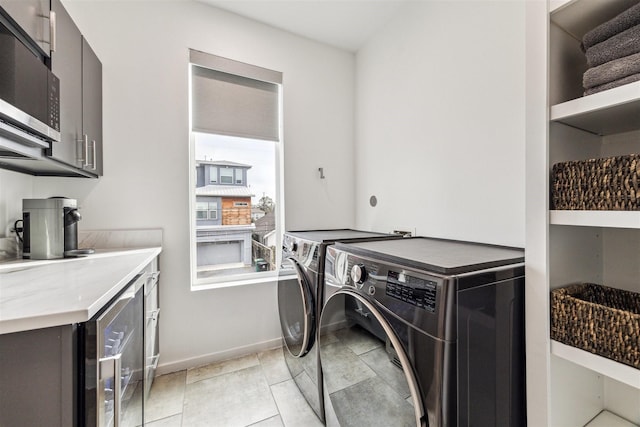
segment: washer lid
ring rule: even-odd
[[[333,229],[329,230],[316,230],[294,231],[285,232],[286,234],[294,236],[298,238],[323,243],[332,243],[338,241],[365,239],[376,238],[393,238],[397,239],[403,237],[398,235],[373,232],[348,229]]]
[[[337,243],[335,248],[359,255],[390,262],[421,270],[439,273],[448,275],[464,273],[524,262],[524,249],[478,243],[422,237],[415,237],[396,240],[391,240],[349,243]]]

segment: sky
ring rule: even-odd
[[[251,203],[256,204],[263,195],[269,196],[277,204],[276,197],[276,175],[275,171],[276,143],[272,141],[268,141],[225,136],[194,132],[195,140],[195,160],[213,160],[217,161],[224,160],[246,164],[252,166],[247,173],[247,183],[254,195]]]

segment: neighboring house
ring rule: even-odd
[[[266,245],[264,238],[267,234],[275,230],[275,216],[274,212],[269,212],[254,221],[255,226],[254,235],[257,241],[261,243]]]
[[[254,221],[254,222],[265,215],[265,212],[259,208],[255,206],[252,206],[252,209],[251,216]]]
[[[251,199],[253,195],[247,183],[247,172],[251,165],[227,161],[209,161],[201,160],[196,162],[196,228],[197,250],[197,267],[205,269],[223,268],[230,266],[250,266],[252,262],[252,248],[251,237],[255,227],[252,223],[251,212]]]
[[[276,234],[275,230],[276,226],[275,214],[273,211],[265,214],[261,217],[254,221],[255,225],[255,229],[253,232],[253,239],[257,242],[254,246],[254,258],[260,258],[268,263],[267,269],[275,269],[276,238]]]

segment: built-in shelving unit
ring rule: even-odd
[[[550,119],[601,136],[636,130],[640,129],[640,81],[587,96],[571,100],[551,106]]]
[[[587,427],[634,427],[636,425],[608,411],[603,411],[585,426]]]
[[[551,351],[554,355],[570,361],[603,375],[628,385],[636,389],[640,390],[640,370],[636,369],[632,367],[592,353],[552,340],[551,343]]]
[[[636,4],[638,0],[550,0],[545,8],[532,2],[527,4],[527,175],[539,178],[527,185],[527,302],[529,310],[527,315],[528,425],[611,427],[640,426],[640,370],[550,339],[550,290],[579,282],[588,282],[640,292],[640,211],[575,211],[550,209],[550,173],[554,163],[640,153],[640,81],[583,97],[582,76],[587,69],[586,59],[579,46],[584,34]]]
[[[636,211],[610,211],[558,210],[551,210],[549,220],[550,224],[555,225],[565,225],[595,227],[622,228],[636,229],[640,229],[640,212]]]

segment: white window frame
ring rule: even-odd
[[[234,202],[234,207],[247,207],[249,206],[248,202],[236,202],[238,201]]]
[[[209,220],[217,220],[218,218],[218,203],[216,202],[208,202],[208,212]],[[212,210],[212,206],[213,204],[213,208]]]
[[[218,167],[216,166],[211,166],[209,168],[209,172],[210,178],[209,180],[211,184],[217,184],[218,182]]]
[[[218,202],[196,201],[196,219],[201,221],[206,220],[218,220]],[[198,209],[199,205],[201,205],[200,208],[204,207],[203,205],[207,205],[205,209]],[[200,213],[204,213],[204,217],[199,217],[198,214]],[[213,210],[212,208],[213,205]]]
[[[235,169],[234,170],[234,184],[237,185],[243,185],[244,183],[243,176],[244,174],[243,169],[237,168]]]
[[[219,175],[220,181],[219,179],[220,184],[234,184],[235,175],[234,170],[233,168],[220,168],[220,172]],[[231,175],[230,176],[226,175],[223,174],[223,171],[230,171]],[[227,182],[222,178],[230,178],[230,182]]]
[[[282,252],[276,249],[276,268],[270,271],[221,276],[202,279],[197,279],[197,252],[195,208],[196,198],[194,189],[196,184],[195,134],[190,127],[192,110],[189,110],[189,165],[190,171],[188,183],[190,230],[190,261],[191,273],[190,290],[195,291],[205,291],[211,289],[259,284],[277,281],[282,261]],[[282,237],[285,227],[284,169],[283,171],[284,160],[283,149],[284,145],[283,118],[283,90],[282,83],[278,83],[278,95],[279,103],[278,107],[279,125],[279,141],[272,141],[275,145],[275,166],[276,184],[275,197],[277,205],[276,214],[276,248],[282,248]],[[191,97],[192,64],[188,61],[187,67],[189,106],[192,106]]]
[[[208,202],[196,202],[196,220],[207,220],[208,218],[208,213],[207,215],[208,209]],[[207,205],[207,209],[198,209],[198,205]],[[198,215],[203,212],[205,213],[205,217],[204,218],[200,218]]]

